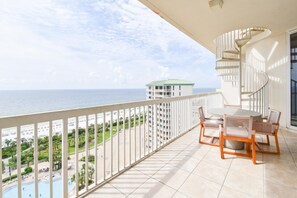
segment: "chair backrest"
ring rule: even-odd
[[[281,112],[279,111],[274,110],[270,109],[269,112],[269,114],[267,122],[271,124],[274,123],[279,123],[280,118],[281,114]]]
[[[230,108],[241,109],[241,105],[230,105],[224,104],[225,109],[226,108]]]
[[[237,133],[239,133],[238,136],[241,137],[244,135],[240,135],[240,132],[245,132],[245,133],[250,139],[251,135],[255,133],[252,129],[253,121],[253,117],[251,116],[234,116],[224,115],[224,134],[226,135],[230,135],[230,134],[234,135],[234,131]]]
[[[203,111],[203,107],[201,105],[198,109],[200,122],[204,122],[205,120],[205,116]]]

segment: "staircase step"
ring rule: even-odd
[[[222,57],[222,58],[215,60],[220,62],[223,61],[234,61],[238,62],[241,60],[238,58],[230,58]]]
[[[254,93],[252,92],[241,92],[243,94],[247,94],[245,95],[249,94],[247,95]]]
[[[241,101],[250,101],[250,99],[248,98],[242,98]]]
[[[231,54],[224,52],[223,51],[223,56],[221,57],[226,58],[239,59],[240,59],[240,58],[239,54]]]
[[[236,39],[235,41],[238,46],[241,47],[243,46],[251,40],[250,38],[245,38],[247,39]]]
[[[239,50],[224,50],[223,53],[225,54],[238,55],[240,54]]]
[[[240,67],[238,66],[218,66],[220,67],[215,67],[216,70],[220,70],[229,69],[237,69]]]

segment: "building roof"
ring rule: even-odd
[[[194,86],[194,83],[190,81],[178,79],[170,79],[166,80],[154,81],[147,84],[146,86],[159,86],[174,85],[189,85]]]
[[[245,0],[225,0],[222,8],[219,6],[209,7],[209,0],[169,0],[139,0],[145,5],[181,31],[211,51],[215,53],[216,47],[214,40],[216,37],[224,33],[241,28],[260,27],[264,27],[269,29],[273,35],[279,35],[297,27],[297,14],[296,10],[297,4],[296,0]]]

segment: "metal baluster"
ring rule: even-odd
[[[36,122],[34,125],[33,131],[34,129],[34,180],[35,184],[34,182],[35,192],[35,197],[38,197],[39,196],[38,191],[38,125]],[[63,169],[62,172],[63,174]],[[18,128],[17,130],[19,130]]]
[[[106,114],[107,113],[103,112],[103,125],[102,136],[103,152],[102,150],[103,154],[103,180],[107,179],[106,178],[106,153],[105,149],[106,151],[105,146],[106,146],[105,144],[106,140],[105,139],[106,123],[105,124],[106,120]]]
[[[98,175],[98,151],[97,153],[98,149],[98,121],[97,112],[94,116],[94,142],[95,140],[94,146],[95,166],[94,178],[95,186],[97,186],[98,182],[97,173]]]
[[[117,150],[117,156],[118,154],[117,159],[118,159],[117,172],[121,171],[120,170],[120,135],[119,126],[120,112],[121,111],[117,110],[117,143],[118,141]]]
[[[85,132],[85,179],[86,191],[88,191],[89,179],[88,168],[89,154],[88,150],[89,152],[89,133],[88,128],[89,130],[88,123],[88,115],[86,115],[86,120],[85,125],[86,123]]]
[[[75,117],[75,168],[76,166],[75,173],[75,179],[76,191],[75,189],[76,193],[75,192],[77,198],[79,194],[79,162],[78,164],[79,158],[78,160],[79,156],[79,138],[78,121],[78,117]],[[51,175],[50,178],[52,178]]]
[[[63,119],[63,125],[62,142],[62,196],[63,198],[67,198],[68,196],[68,119]],[[35,178],[35,183],[36,181],[39,178]],[[38,195],[37,193],[35,197],[38,197]],[[37,170],[36,168],[35,170]],[[37,182],[38,184],[38,181]],[[38,189],[38,186],[37,187]]]
[[[110,175],[113,176],[113,111],[111,111],[110,114]]]
[[[21,135],[20,126],[17,126],[17,142],[16,140],[17,148],[17,157],[16,155],[17,159],[17,181],[18,193],[18,197],[21,198],[22,196],[22,183],[21,166]],[[35,174],[36,172],[38,173],[37,169],[34,170]]]

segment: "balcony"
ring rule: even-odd
[[[198,106],[203,106],[205,110],[212,107],[220,107],[223,103],[222,94],[216,93],[203,94],[180,97],[87,108],[29,115],[0,118],[0,127],[3,133],[11,132],[11,136],[1,136],[2,155],[6,145],[5,138],[14,136],[16,143],[15,152],[16,167],[10,173],[16,177],[7,180],[9,173],[7,168],[0,167],[1,175],[1,192],[3,197],[15,196],[22,197],[99,197],[198,197],[222,197],[226,196],[237,197],[270,197],[276,195],[288,197],[297,193],[297,134],[281,129],[279,138],[281,150],[281,155],[257,154],[257,165],[253,165],[249,159],[226,155],[226,160],[220,159],[219,148],[198,144]],[[166,118],[170,116],[170,134],[158,128],[158,119]],[[160,111],[155,112],[150,116],[149,109],[157,107],[170,103],[170,111],[166,111],[159,115]],[[33,161],[29,162],[23,156],[26,151],[32,149]],[[24,149],[24,144],[27,140],[33,143],[31,147]],[[32,167],[32,173],[23,173],[26,166]],[[48,154],[48,159],[44,159],[40,156]],[[274,147],[275,143],[271,142],[270,149]],[[3,162],[11,158],[2,158]],[[45,149],[44,142],[48,145]]]
[[[191,197],[295,197],[297,192],[297,134],[281,129],[280,137],[281,156],[257,153],[257,165],[253,165],[250,159],[225,155],[227,159],[221,160],[219,152],[219,148],[205,145],[201,145],[197,144],[198,130],[199,129],[195,128],[177,140],[173,142],[115,179],[93,192],[88,197]]]
[[[121,104],[94,107],[36,114],[0,118],[0,130],[9,136],[1,136],[0,142],[1,150],[0,156],[4,164],[0,164],[0,190],[2,197],[85,197],[98,188],[106,184],[148,157],[159,151],[198,125],[198,106],[202,106],[206,109],[210,107],[220,107],[223,103],[221,92],[212,93],[195,95],[157,100],[152,100]],[[158,119],[164,119],[170,116],[170,134],[157,128]],[[170,109],[161,114],[160,107],[170,103]],[[148,110],[152,108],[157,109],[151,117]],[[150,129],[149,123],[153,123]],[[6,154],[9,149],[10,155]]]

